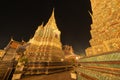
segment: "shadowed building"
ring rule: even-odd
[[[12,39],[11,39],[7,46],[5,48],[4,47],[5,53],[2,60],[5,61],[9,61],[15,59],[15,58],[17,55],[17,50],[20,46],[24,45],[24,42],[19,42]]]
[[[15,58],[16,60],[18,55],[19,56],[17,52],[17,49],[25,43],[23,42],[19,42],[12,39],[11,39],[8,44],[1,53],[2,53],[2,56],[0,56],[1,57],[0,62],[0,80],[11,80],[12,75],[14,70],[14,66],[15,67],[17,63],[16,64]]]

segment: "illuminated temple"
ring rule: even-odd
[[[35,33],[32,39],[30,39],[28,43],[30,43],[30,44],[26,49],[25,54],[28,58],[29,61],[60,61],[63,57],[64,59],[64,55],[62,49],[62,45],[60,41],[60,35],[61,33],[57,27],[54,16],[54,9],[52,13],[52,14],[49,20],[48,21],[48,22],[44,27],[43,24],[39,26],[38,27],[38,28]]]
[[[44,24],[41,24],[36,31],[33,37],[33,38],[30,39],[25,45],[21,46],[22,47],[18,49],[19,54],[20,53],[22,48],[24,48],[24,46],[26,46],[25,49],[23,56],[22,56],[18,59],[18,63],[12,78],[13,80],[18,79],[20,79],[22,75],[26,75],[43,74],[47,74],[63,70],[67,69],[65,68],[67,67],[62,67],[62,68],[60,67],[64,65],[63,63],[64,57],[65,59],[64,53],[62,49],[62,45],[60,39],[60,35],[61,33],[57,27],[55,20],[54,13],[54,9],[52,13],[52,14],[46,25],[44,27]],[[58,67],[54,69],[55,66],[56,66]],[[21,73],[18,73],[19,72]],[[22,73],[23,72],[25,73]]]
[[[91,0],[91,2],[93,14],[91,14],[92,20],[91,31],[90,31],[92,39],[89,41],[91,46],[92,47],[87,48],[86,51],[86,55],[88,56],[100,54],[108,52],[120,50],[120,1],[118,0]]]

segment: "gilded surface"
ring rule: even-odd
[[[91,27],[91,31],[90,31],[92,39],[91,38],[90,43],[91,47],[100,46],[101,44],[105,46],[106,48],[107,49],[102,52],[103,54],[106,51],[112,51],[119,50],[120,48],[118,47],[111,47],[110,49],[110,46],[114,45],[114,44],[119,46],[120,45],[119,41],[120,35],[120,0],[91,0],[91,2],[93,14],[91,15],[93,23],[92,23]],[[95,51],[95,53],[101,54],[99,52]],[[94,52],[94,49],[93,50]]]
[[[61,58],[65,58],[64,57],[62,49],[62,45],[60,41],[60,35],[61,33],[57,27],[54,16],[54,11],[53,11],[51,16],[49,20],[48,21],[48,22],[44,27],[43,24],[39,26],[35,33],[33,38],[29,40],[30,46],[28,46],[25,53],[29,58],[29,60],[33,60],[33,56],[34,58],[35,59],[41,61],[49,61],[54,60],[52,61],[56,60],[57,62],[58,58],[60,60]]]

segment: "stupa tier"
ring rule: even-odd
[[[92,10],[93,12],[91,16],[92,18],[92,22],[93,22],[91,26],[91,34],[92,40],[91,38],[90,43],[91,47],[86,49],[86,53],[89,57],[89,55],[94,55],[103,53],[107,52],[112,51],[120,50],[120,0],[91,0]]]
[[[60,35],[61,33],[57,27],[55,20],[54,14],[54,10],[53,10],[52,14],[49,20],[48,21],[48,22],[44,27],[43,24],[40,25],[36,31],[32,39],[29,40],[30,46],[27,47],[25,53],[25,54],[28,58],[29,61],[59,61],[64,58],[64,55],[62,49],[62,45],[60,39]]]

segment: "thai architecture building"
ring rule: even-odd
[[[11,80],[10,74],[11,76],[12,74],[12,73],[15,67],[16,67],[17,61],[15,60],[18,60],[20,56],[18,52],[17,54],[18,50],[20,52],[21,51],[22,53],[23,49],[19,48],[24,45],[25,42],[19,42],[12,39],[11,39],[8,44],[4,49],[5,50],[0,50],[0,80]],[[8,74],[10,75],[7,75]]]
[[[18,55],[17,51],[20,47],[24,45],[25,41],[24,43],[23,41],[21,42],[16,41],[11,38],[11,39],[8,44],[4,49],[5,53],[2,59],[4,61],[10,61],[16,59],[17,59],[17,55]]]
[[[65,61],[69,62],[74,61],[75,61],[77,57],[80,58],[80,55],[75,54],[73,49],[72,46],[66,45],[65,46],[64,44],[63,49],[65,56]]]
[[[54,16],[54,9],[52,13],[52,14],[49,20],[48,21],[48,22],[44,27],[43,24],[39,26],[38,27],[38,28],[35,33],[32,39],[30,39],[28,43],[30,43],[30,44],[26,49],[25,54],[29,61],[60,61],[62,57],[63,59],[64,57],[64,55],[62,49],[62,45],[60,39],[60,35],[61,33],[57,27]]]
[[[13,78],[12,78],[13,80],[16,79],[20,79],[22,75],[26,75],[43,74],[47,74],[61,71],[66,70],[66,66],[64,65],[68,65],[64,63],[64,59],[65,57],[64,53],[62,49],[62,45],[60,39],[60,35],[61,33],[57,27],[54,15],[54,9],[52,13],[52,14],[46,25],[44,27],[44,24],[41,24],[36,31],[33,37],[34,38],[32,38],[24,45],[28,45],[24,48],[27,50],[24,51],[24,55],[19,58],[17,66],[14,75],[13,73]],[[71,64],[69,67],[71,68]],[[17,73],[17,72],[21,72],[21,73]],[[22,73],[23,71],[25,73]]]
[[[73,55],[74,53],[72,46],[66,45],[63,46],[63,50],[64,52],[66,57],[70,55]]]
[[[120,1],[118,0],[91,0],[92,9],[93,13],[91,14],[92,20],[91,31],[90,31],[92,39],[89,41],[91,46],[92,47],[87,48],[86,51],[86,55],[88,56],[100,54],[107,52],[120,50]]]

